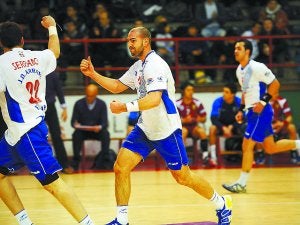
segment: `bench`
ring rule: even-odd
[[[218,164],[220,166],[224,166],[224,162],[223,157],[227,155],[242,155],[242,149],[238,150],[230,150],[225,149],[225,142],[226,138],[223,136],[218,136],[217,139],[216,145],[216,149]]]

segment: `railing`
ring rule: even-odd
[[[153,42],[160,41],[174,41],[174,46],[175,60],[174,65],[170,66],[174,73],[174,77],[177,85],[179,84],[180,78],[180,72],[184,70],[212,69],[223,69],[236,68],[237,64],[233,65],[217,65],[219,64],[211,65],[185,65],[181,64],[178,57],[180,53],[179,50],[180,42],[185,41],[209,41],[209,42],[230,40],[249,39],[267,39],[270,47],[270,54],[267,65],[271,68],[291,68],[295,70],[294,72],[297,73],[296,70],[300,68],[300,60],[295,58],[297,55],[300,59],[300,35],[278,35],[276,36],[261,36],[243,37],[239,36],[225,37],[214,37],[206,38],[202,37],[198,38],[174,38],[170,39],[160,38],[153,38],[152,40]],[[285,47],[290,48],[294,52],[292,60],[286,62],[274,63],[272,59],[273,59],[272,51],[274,39],[278,39],[284,41],[288,41],[289,44]],[[81,39],[61,40],[61,44],[64,45],[70,43],[82,43],[84,51],[84,58],[90,55],[89,45],[93,43],[126,43],[126,38],[111,38],[109,39]],[[98,67],[94,68],[98,71],[126,71],[129,65],[125,66],[119,65],[121,66]],[[75,65],[71,68],[67,68],[59,67],[57,71],[80,71],[79,65]],[[43,40],[26,40],[25,43],[28,44],[33,44],[47,43],[47,41]],[[88,83],[88,78],[86,78],[85,83]],[[234,49],[232,49],[232,54],[233,56]],[[125,52],[125,45],[124,50]]]

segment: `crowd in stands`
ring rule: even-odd
[[[65,0],[43,0],[39,1],[19,0],[10,1],[6,0],[0,2],[0,22],[11,20],[22,24],[25,39],[32,40],[47,40],[47,31],[39,25],[41,17],[49,14],[55,17],[62,30],[60,34],[60,40],[91,38],[95,39],[106,38],[118,38],[123,37],[131,27],[135,26],[135,20],[140,25],[146,24],[150,27],[153,37],[160,38],[185,37],[208,37],[274,35],[293,34],[299,30],[289,24],[289,20],[295,20],[300,19],[300,6],[296,7],[286,1],[275,0],[253,1],[237,0],[239,1],[209,0],[196,1],[192,0],[157,0],[153,1],[137,0],[88,1],[84,0],[77,1]],[[185,41],[180,44],[179,62],[185,65],[214,65],[233,64],[232,41]],[[127,52],[125,44],[121,43],[90,43],[89,52],[94,59],[95,65],[100,67],[121,66],[127,66],[131,63],[126,56]],[[291,52],[282,39],[275,40],[270,48],[268,40],[259,40],[252,39],[255,48],[252,58],[264,62],[268,62],[271,48],[273,52],[273,62],[278,63],[285,61],[293,61],[297,52]],[[62,44],[62,54],[59,60],[59,66],[63,68],[71,66],[78,66],[80,61],[84,56],[84,49],[82,43],[73,42]],[[157,51],[170,65],[174,65],[174,41],[157,41],[154,46]],[[216,70],[210,69],[201,71],[208,76],[208,81],[215,80]],[[223,80],[233,79],[232,69],[223,71]],[[189,79],[196,79],[195,74],[200,71],[189,71]],[[38,49],[42,46],[30,43],[25,47]],[[231,22],[240,22],[240,25],[227,25]],[[66,77],[64,74],[60,77],[65,81]]]

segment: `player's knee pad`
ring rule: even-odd
[[[51,176],[51,174],[47,174],[44,180],[39,180],[39,181],[43,186],[51,184],[53,182],[59,178],[58,174],[56,173],[52,174]]]
[[[4,175],[8,175],[9,173],[9,172],[8,168],[4,167],[1,167],[0,165],[0,173]]]

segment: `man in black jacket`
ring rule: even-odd
[[[73,113],[71,121],[71,126],[76,129],[72,135],[73,147],[73,166],[75,170],[77,170],[81,159],[80,154],[84,140],[90,139],[95,140],[101,141],[101,149],[100,153],[96,156],[95,161],[93,167],[95,169],[104,169],[101,164],[101,160],[107,156],[109,152],[110,140],[110,134],[108,130],[108,122],[107,107],[104,101],[98,98],[97,99],[98,91],[98,86],[93,84],[89,84],[85,90],[85,97],[77,101],[74,106]]]

